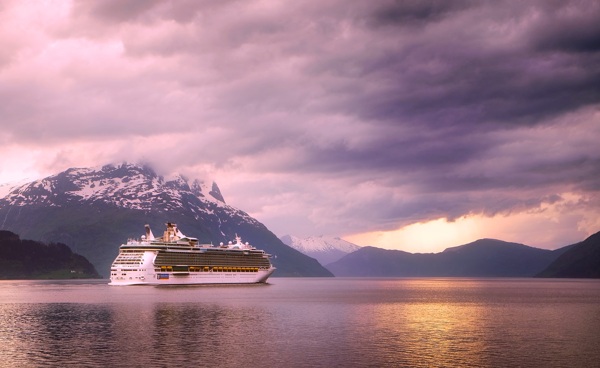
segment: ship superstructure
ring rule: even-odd
[[[270,255],[246,243],[242,243],[241,238],[236,235],[236,242],[222,243],[217,246],[210,244],[199,244],[197,239],[183,235],[174,223],[167,223],[163,236],[155,238],[148,224],[146,227],[146,234],[139,239],[129,239],[126,244],[121,245],[119,253],[111,267],[110,285],[140,285],[144,284],[157,285],[212,284],[264,283],[275,270],[270,261]]]

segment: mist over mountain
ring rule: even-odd
[[[364,247],[326,266],[335,276],[392,277],[531,277],[539,273],[562,254],[567,251],[567,247],[551,251],[493,239],[481,239],[471,243],[447,249],[439,253],[416,254],[395,250],[389,250],[372,247]]]
[[[318,236],[302,238],[290,235],[285,235],[280,238],[283,243],[309,256],[318,260],[320,264],[325,265],[336,261],[348,254],[361,248],[357,245],[336,237],[332,237]]]
[[[150,167],[124,163],[120,165],[107,165],[95,168],[73,168],[54,175],[10,188],[0,202],[0,229],[11,230],[25,238],[48,242],[61,242],[67,244],[76,252],[88,258],[102,275],[107,275],[120,245],[130,238],[138,237],[144,233],[144,225],[148,223],[155,232],[162,232],[166,222],[175,222],[183,233],[198,238],[200,242],[216,244],[234,239],[237,234],[254,246],[273,255],[272,261],[277,270],[273,276],[331,276],[330,272],[313,259],[284,244],[261,223],[244,212],[227,204],[216,183],[208,183],[179,176],[169,179],[159,176]]]

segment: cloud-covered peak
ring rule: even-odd
[[[37,203],[53,206],[59,206],[71,201],[95,203],[100,202],[126,208],[148,210],[164,210],[169,208],[184,207],[188,205],[188,195],[193,195],[202,201],[211,202],[218,205],[225,205],[220,194],[216,197],[212,193],[212,189],[196,179],[191,186],[185,176],[179,175],[169,181],[157,175],[151,168],[134,164],[125,163],[118,165],[108,165],[92,168],[71,168],[55,175],[21,185],[12,189],[5,197],[6,204],[19,206]]]

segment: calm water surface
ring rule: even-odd
[[[70,367],[122,366],[137,367],[205,366],[216,367],[579,367],[600,367],[600,280],[476,279],[425,279],[271,278],[268,285],[230,286],[154,287],[149,286],[121,287],[107,286],[105,280],[81,281],[0,281],[0,366],[39,367],[53,366]]]

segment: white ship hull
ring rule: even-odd
[[[243,244],[240,238],[236,237],[237,242],[216,247],[209,244],[200,245],[195,238],[189,238],[180,233],[175,224],[168,223],[164,236],[156,239],[147,225],[147,235],[140,240],[130,240],[125,244],[121,245],[119,253],[112,265],[109,285],[179,285],[214,284],[241,284],[264,283],[275,270],[269,260],[270,256],[263,251],[254,248],[247,243]]]
[[[275,268],[267,270],[261,270],[257,272],[211,272],[185,273],[171,272],[145,273],[120,270],[121,276],[112,276],[109,285],[191,285],[214,284],[244,284],[265,283],[269,276],[274,272]]]

